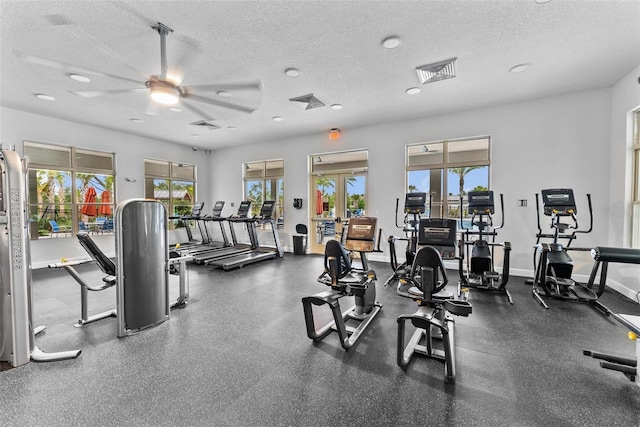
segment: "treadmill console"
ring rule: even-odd
[[[238,211],[236,217],[239,218],[247,218],[250,210],[251,205],[251,201],[242,201],[238,209]]]
[[[410,193],[406,193],[405,200],[404,210],[405,214],[420,214],[425,213],[426,209],[426,200],[427,194],[423,192],[412,192]]]
[[[212,217],[220,217],[222,213],[223,208],[225,203],[224,201],[216,201],[214,207],[212,211]]]
[[[201,214],[204,207],[204,202],[196,202],[192,210],[191,217],[200,217]]]
[[[355,217],[349,219],[346,241],[344,246],[346,250],[361,252],[373,252],[375,245],[375,235],[377,219],[373,217]]]
[[[259,213],[259,217],[262,219],[272,219],[275,208],[275,201],[264,201],[264,202]]]
[[[468,194],[468,205],[469,213],[482,215],[489,214],[494,214],[494,200],[493,191],[470,191]]]
[[[560,216],[569,216],[572,214],[576,214],[577,212],[573,191],[572,189],[547,189],[542,191],[542,199],[544,211],[544,215],[549,216],[553,214]]]
[[[422,218],[420,220],[418,234],[418,246],[432,246],[438,250],[443,258],[451,259],[456,257],[457,231],[457,221],[452,219],[440,219]]]

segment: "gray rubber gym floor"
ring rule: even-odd
[[[190,267],[191,297],[187,308],[173,310],[169,321],[131,337],[116,338],[117,321],[113,317],[78,329],[71,326],[79,317],[79,286],[63,271],[45,269],[34,271],[33,297],[36,324],[48,327],[35,341],[44,352],[82,348],[79,359],[50,363],[32,363],[0,373],[0,423],[4,426],[118,425],[137,426],[181,425],[296,426],[447,425],[482,426],[600,426],[607,425],[636,426],[640,424],[640,388],[619,373],[600,369],[597,361],[582,355],[583,348],[612,352],[632,357],[635,349],[622,326],[600,314],[590,305],[551,300],[547,311],[534,300],[523,278],[514,277],[509,285],[515,304],[511,307],[504,296],[475,290],[470,293],[475,312],[468,318],[456,317],[457,383],[445,385],[442,363],[416,356],[405,372],[396,365],[397,316],[415,312],[415,302],[396,295],[395,288],[381,286],[391,272],[387,264],[371,263],[378,275],[378,299],[384,306],[359,344],[347,353],[340,347],[335,332],[316,345],[306,336],[301,298],[327,289],[315,280],[321,270],[322,257],[286,255],[283,260],[269,261],[228,272],[195,266]],[[608,291],[600,299],[613,311],[640,315],[640,307]],[[115,289],[90,294],[90,314],[114,307]],[[101,277],[95,265],[82,265],[79,271],[98,282]],[[455,272],[450,273],[451,281],[455,283]],[[172,295],[177,293],[174,281]]]

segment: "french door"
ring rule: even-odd
[[[312,253],[324,254],[324,246],[328,240],[341,238],[345,221],[354,216],[364,216],[366,212],[366,173],[344,173],[312,175],[311,184],[311,228],[309,232],[310,249]]]

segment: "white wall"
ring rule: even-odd
[[[602,246],[623,247],[630,247],[631,234],[632,168],[633,122],[631,111],[640,109],[640,66],[619,81],[612,89],[610,152],[611,152],[610,164],[609,203],[610,209],[608,213],[609,229],[608,241],[602,243]],[[610,264],[608,277],[620,286],[619,290],[631,298],[640,302],[638,295],[640,288],[640,268],[634,265]]]
[[[238,202],[242,194],[242,162],[283,158],[285,163],[285,194],[286,216],[283,243],[288,249],[292,247],[291,235],[297,222],[308,223],[308,154],[363,148],[369,148],[368,213],[378,217],[378,224],[384,231],[384,240],[390,234],[397,234],[394,224],[395,198],[403,198],[405,190],[404,145],[428,141],[488,135],[492,136],[492,156],[491,181],[492,189],[505,196],[506,225],[499,238],[513,242],[512,269],[524,276],[532,274],[532,247],[535,242],[536,224],[534,195],[544,188],[559,187],[573,188],[577,198],[581,227],[588,227],[586,193],[591,193],[594,207],[594,232],[578,239],[578,245],[589,247],[608,242],[609,178],[611,89],[600,89],[445,115],[352,129],[342,129],[341,140],[329,142],[326,131],[274,143],[258,144],[216,151],[211,155],[213,199]],[[577,275],[589,275],[592,261],[587,253],[574,256]],[[293,197],[303,197],[303,210],[292,209]],[[528,207],[516,207],[517,199],[528,199]],[[389,258],[387,252],[370,258],[385,261]]]
[[[208,198],[212,191],[210,187],[209,160],[203,150],[195,152],[189,147],[164,141],[159,141],[96,127],[83,125],[58,119],[1,107],[0,112],[0,142],[15,145],[16,151],[22,155],[22,142],[26,140],[59,144],[107,151],[116,153],[116,201],[144,197],[144,175],[143,160],[147,158],[178,161],[197,165],[197,198],[204,201],[207,206],[212,206]],[[86,258],[86,252],[80,247],[75,238],[34,239],[31,245],[31,261],[34,268],[46,267],[50,263],[58,261],[62,256],[69,259]],[[115,249],[113,235],[96,237],[97,242],[105,253],[113,256]],[[179,231],[171,234],[172,240],[184,239]],[[126,182],[124,177],[133,178],[135,182]]]

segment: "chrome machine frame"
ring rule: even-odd
[[[31,360],[40,362],[64,360],[78,357],[82,350],[76,350],[51,353],[45,353],[35,345],[35,335],[44,330],[44,326],[33,328],[34,321],[32,305],[31,270],[29,235],[27,215],[27,192],[26,177],[27,165],[12,148],[3,144],[0,148],[1,189],[0,200],[0,225],[4,230],[0,237],[0,268],[1,272],[0,295],[0,361],[5,361],[16,367],[26,364]]]

